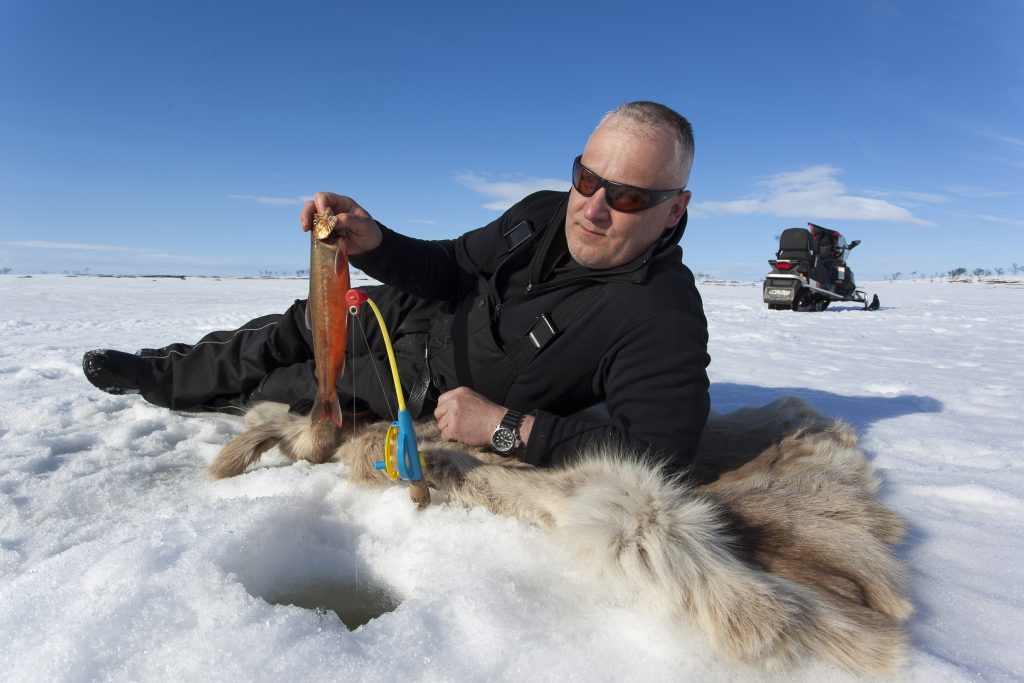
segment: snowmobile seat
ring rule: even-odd
[[[815,246],[815,251],[820,261],[831,261],[839,259],[839,245],[837,244],[836,235],[831,231],[824,229],[814,232]]]
[[[813,260],[811,235],[810,231],[804,228],[788,228],[783,231],[780,237],[779,249],[776,253],[776,258],[800,261],[805,264],[805,270],[809,269]]]

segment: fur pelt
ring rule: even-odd
[[[879,481],[859,449],[851,427],[819,415],[798,398],[782,398],[769,405],[710,418],[692,472],[669,475],[643,455],[612,447],[590,449],[564,468],[541,468],[442,440],[434,423],[417,426],[427,482],[452,502],[475,506],[549,528],[582,566],[661,615],[695,621],[720,650],[737,659],[771,666],[790,665],[809,656],[826,657],[857,673],[879,674],[899,665],[907,639],[903,624],[913,609],[903,593],[903,565],[891,550],[904,534],[904,522],[875,498]],[[274,444],[294,460],[315,452],[308,419],[290,414],[286,405],[266,403],[255,406],[246,416],[248,430],[228,444],[208,469],[215,478],[240,474]],[[391,483],[373,464],[383,449],[384,429],[378,423],[347,432],[334,450],[334,459],[348,464],[350,481],[362,484]]]

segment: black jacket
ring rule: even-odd
[[[683,264],[679,241],[685,228],[686,215],[672,233],[630,264],[607,270],[588,270],[569,259],[564,235],[567,193],[538,192],[523,199],[492,223],[454,240],[426,241],[405,237],[382,226],[384,240],[376,250],[351,260],[369,275],[420,298],[449,301],[450,311],[488,308],[487,336],[451,334],[456,356],[466,361],[452,372],[434,368],[434,380],[442,392],[464,383],[497,403],[534,413],[535,419],[523,460],[538,465],[558,464],[592,440],[622,442],[658,452],[673,469],[691,465],[709,411],[707,325],[691,271]],[[507,372],[507,365],[496,364],[494,346],[506,350],[520,338],[537,314],[580,288],[592,291],[585,310],[507,383],[489,381],[489,374]],[[523,221],[529,221],[534,235],[514,250],[505,234]],[[604,402],[608,414],[578,412]]]

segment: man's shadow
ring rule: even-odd
[[[704,431],[697,457],[690,471],[691,480],[700,483],[710,483],[759,457],[773,459],[773,445],[795,434],[813,434],[832,431],[837,420],[847,423],[860,433],[876,421],[917,413],[940,412],[943,404],[934,398],[912,395],[886,396],[846,396],[825,391],[785,387],[785,388],[719,383],[711,386],[713,413]]]
[[[877,421],[918,413],[940,413],[944,406],[936,398],[907,394],[892,396],[848,396],[825,391],[793,387],[767,387],[729,383],[712,383],[710,390],[713,412],[726,413],[742,408],[762,406],[785,396],[798,396],[823,415],[842,420],[861,432]]]

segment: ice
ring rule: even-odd
[[[375,490],[349,487],[341,465],[290,464],[273,452],[244,476],[212,483],[202,469],[242,426],[240,418],[223,415],[186,416],[146,405],[138,396],[111,396],[95,390],[80,373],[81,354],[92,348],[136,349],[186,341],[284,308],[307,290],[300,279],[122,278],[2,275],[0,279],[0,552],[0,672],[10,681],[165,680],[592,680],[701,681],[770,680],[843,681],[855,679],[827,663],[811,661],[775,678],[721,659],[698,629],[661,621],[611,595],[597,579],[583,575],[541,529],[486,513],[442,504],[417,512],[402,489]],[[865,452],[884,477],[882,499],[909,520],[910,536],[899,550],[910,566],[910,591],[918,610],[909,623],[913,647],[907,667],[891,677],[901,681],[1019,680],[1024,677],[1024,523],[1024,476],[1020,462],[1024,435],[1024,290],[1018,286],[915,281],[877,283],[883,309],[871,313],[840,305],[816,314],[766,310],[758,284],[701,285],[710,324],[714,410],[725,411],[795,394],[857,428]],[[352,628],[319,604],[339,610],[353,604]]]

